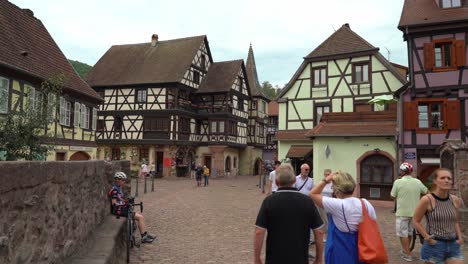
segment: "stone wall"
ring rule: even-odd
[[[75,162],[0,162],[0,206],[1,210],[0,225],[0,263],[61,263],[68,256],[74,253],[81,245],[85,244],[87,238],[109,213],[109,202],[107,196],[114,171],[121,170],[129,174],[130,166],[129,161],[116,162],[94,161]]]

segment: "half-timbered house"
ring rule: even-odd
[[[248,145],[263,140],[249,137],[249,108],[252,98],[245,66],[242,60],[213,63],[206,35],[162,41],[154,34],[150,43],[133,44],[112,46],[97,63],[87,76],[88,83],[103,96],[105,102],[98,113],[98,122],[97,141],[99,145],[99,158],[104,159],[130,159],[134,167],[144,161],[155,165],[157,175],[168,176],[176,174],[180,176],[186,175],[192,162],[209,166],[213,176],[244,174],[251,174],[255,157],[244,152]]]
[[[96,158],[95,130],[98,105],[102,100],[96,92],[85,82],[81,79],[72,67],[43,24],[29,9],[22,9],[6,0],[0,0],[0,99],[0,117],[12,111],[23,111],[28,104],[35,110],[41,106],[41,102],[45,100],[49,103],[53,101],[59,101],[59,108],[50,112],[50,124],[44,132],[44,145],[50,145],[52,150],[45,159],[50,160],[87,160]],[[59,98],[42,96],[41,83],[60,76],[64,79],[62,92]]]
[[[399,117],[399,131],[401,131],[399,139],[400,160],[410,162],[415,166],[417,175],[425,182],[433,171],[440,166],[453,168],[453,159],[449,157],[439,159],[438,149],[445,140],[452,140],[468,142],[468,68],[467,64],[468,52],[468,0],[425,0],[415,1],[405,0],[398,28],[403,32],[403,39],[407,42],[410,84],[408,88],[397,92],[401,99],[401,111]]]
[[[313,156],[313,142],[305,136],[306,132],[318,124],[323,114],[330,112],[360,112],[385,110],[383,106],[367,104],[369,100],[377,96],[391,94],[406,83],[405,77],[386,59],[379,53],[379,49],[372,45],[352,30],[346,23],[304,58],[303,62],[288,84],[278,96],[279,110],[279,130],[277,134],[279,159],[290,159],[292,164],[299,165],[304,161],[313,166],[313,174],[322,175],[323,167],[315,163]],[[355,163],[354,159],[347,162]]]
[[[276,133],[278,129],[278,110],[279,106],[276,101],[270,101],[268,105],[268,119],[266,135],[266,144],[263,151],[263,158],[264,162],[269,162],[267,163],[273,164],[274,161],[278,160]]]

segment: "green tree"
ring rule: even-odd
[[[69,60],[70,63],[81,78],[85,78],[85,77],[88,73],[92,67],[93,66],[88,65],[88,64],[77,61],[71,60]]]
[[[275,99],[277,95],[278,95],[282,88],[277,85],[273,86],[269,81],[264,81],[261,85],[262,90],[265,95],[266,96],[270,99]]]
[[[23,105],[23,111],[10,111],[4,116],[0,118],[0,152],[3,152],[6,160],[31,160],[42,159],[46,157],[49,147],[42,143],[42,139],[47,136],[45,133],[45,129],[50,123],[54,121],[59,96],[68,78],[63,75],[58,75],[41,83],[41,89],[36,90],[34,96],[28,96],[26,101]]]

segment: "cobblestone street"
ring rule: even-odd
[[[155,192],[149,192],[143,195],[143,189],[140,184],[140,194],[137,201],[141,199],[144,203],[144,212],[149,230],[157,235],[158,240],[150,244],[142,244],[140,248],[133,249],[131,253],[131,263],[253,263],[253,238],[254,224],[257,213],[264,196],[256,186],[259,178],[247,177],[240,177],[234,180],[220,179],[211,179],[209,187],[196,187],[195,180],[183,179],[176,179],[172,180],[158,179],[155,184]],[[407,263],[399,258],[399,242],[394,233],[394,215],[390,212],[392,208],[376,207],[381,231],[384,238],[391,263]],[[468,250],[465,246],[464,253],[466,258]],[[419,243],[414,252],[419,252]],[[413,256],[420,258],[418,253],[414,253]],[[412,263],[421,263],[419,260]]]

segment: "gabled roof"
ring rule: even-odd
[[[93,87],[100,86],[111,86],[126,85],[167,83],[180,82],[189,68],[196,54],[203,42],[208,46],[206,35],[162,41],[158,41],[154,48],[150,42],[146,43],[121,45],[114,45],[105,53],[91,70],[86,77],[86,81]]]
[[[379,49],[375,47],[350,29],[349,25],[345,24],[322,43],[307,56],[302,63],[286,86],[281,91],[275,98],[278,102],[289,90],[300,75],[309,64],[312,61],[323,61],[333,59],[338,59],[350,57],[357,54],[364,55],[372,54],[391,72],[392,72],[399,81],[403,83],[407,82],[406,77],[401,71],[396,69],[385,57],[380,54]]]
[[[397,118],[396,111],[384,111],[380,112],[353,112],[331,113],[324,113],[320,123],[306,133],[306,137],[341,137],[345,136],[350,137],[371,137],[394,136],[396,132],[396,120]]]
[[[6,0],[0,0],[0,65],[14,70],[19,71],[31,76],[45,80],[55,77],[60,74],[64,74],[69,79],[65,86],[65,88],[95,99],[101,101],[100,96],[84,81],[80,78],[71,65],[40,20],[36,18],[31,10],[27,9],[22,9]]]
[[[229,61],[213,63],[210,67],[208,72],[206,76],[200,85],[197,93],[208,93],[225,92],[229,92],[235,80],[238,76],[238,74],[241,69],[244,70],[243,64],[243,60],[232,60],[234,61]]]
[[[462,7],[458,8],[453,8],[443,9],[436,4],[435,0],[405,0],[398,28],[403,31],[406,26],[411,27],[422,26],[426,26],[434,24],[445,23],[453,23],[463,21],[468,21],[468,1],[462,0]]]
[[[352,53],[370,51],[378,51],[379,49],[375,47],[368,42],[353,31],[350,28],[349,24],[345,24],[323,42],[315,49],[304,58],[309,59],[321,59],[324,57],[333,56]]]
[[[252,45],[250,45],[247,59],[246,64],[247,77],[249,82],[249,84],[251,91],[252,96],[258,96],[266,98],[266,97],[263,92],[261,86],[259,82],[256,66]]]

